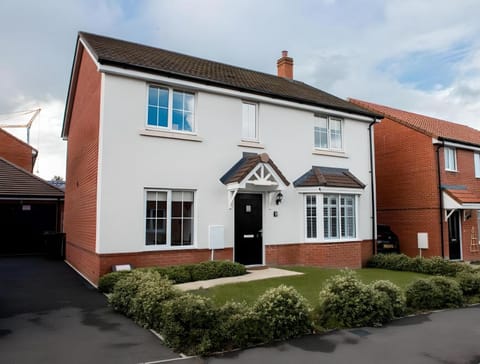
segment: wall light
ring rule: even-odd
[[[280,192],[279,192],[276,197],[275,203],[277,204],[275,205],[279,205],[282,201],[283,199],[283,194]]]

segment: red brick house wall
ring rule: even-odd
[[[375,126],[375,153],[377,200],[377,220],[379,224],[388,224],[399,237],[401,244],[401,251],[406,254],[412,256],[418,255],[417,240],[417,232],[427,232],[429,236],[429,249],[423,252],[426,256],[436,256],[441,255],[440,238],[440,204],[438,186],[437,167],[435,147],[432,143],[432,138],[389,119],[385,118],[381,123]]]
[[[31,173],[33,172],[36,150],[29,145],[18,139],[16,137],[1,129],[0,130],[0,156],[6,160],[26,170]]]
[[[99,272],[99,259],[95,253],[96,243],[96,217],[99,125],[100,109],[101,76],[87,52],[83,49],[78,72],[78,80],[74,90],[74,94],[72,102],[73,106],[68,137],[68,145],[66,179],[64,223],[67,242],[66,252],[68,262],[78,269],[91,280],[96,282]]]

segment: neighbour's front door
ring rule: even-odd
[[[236,262],[246,265],[257,265],[263,263],[262,216],[262,194],[237,194],[235,200],[235,234],[234,253]]]
[[[448,222],[449,246],[449,256],[451,260],[457,260],[461,259],[461,254],[460,247],[461,249],[460,240],[460,212],[457,210],[449,217]]]

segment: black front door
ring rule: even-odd
[[[236,262],[246,265],[257,265],[263,263],[262,234],[262,194],[237,194],[235,200],[235,234],[234,253]]]
[[[461,259],[460,244],[460,212],[457,210],[449,217],[448,222],[449,247],[449,256],[451,260],[456,260]]]

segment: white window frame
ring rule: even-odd
[[[258,142],[259,140],[259,114],[258,110],[259,108],[258,103],[247,101],[242,101],[242,111],[241,134],[241,140],[243,141]],[[255,107],[254,108],[254,131],[255,135],[253,137],[245,133],[246,127],[245,123],[246,117],[245,110],[245,106]],[[248,126],[247,129],[249,129]]]
[[[306,242],[325,243],[329,243],[351,241],[359,241],[359,213],[358,215],[359,207],[359,196],[356,194],[345,192],[337,193],[339,192],[312,193],[307,192],[309,193],[304,193],[303,200],[304,235],[304,239]],[[349,196],[354,198],[354,211],[355,237],[346,237],[324,238],[324,205],[323,200],[324,196],[330,196],[335,194],[338,198],[337,216],[339,217],[338,222],[338,230],[341,226],[340,219],[340,196]],[[317,234],[316,237],[308,237],[307,206],[307,196],[316,196],[316,230]],[[341,236],[341,231],[339,230],[340,234]]]
[[[344,141],[344,127],[345,123],[344,119],[338,117],[326,115],[314,115],[314,149],[318,150],[342,152],[345,148]],[[326,119],[327,147],[317,146],[315,142],[315,136],[317,125],[317,119]],[[340,121],[341,143],[341,147],[339,148],[332,147],[332,137],[331,139],[332,134],[331,121]]]
[[[474,152],[474,170],[475,176],[476,178],[480,178],[480,152]]]
[[[176,250],[195,249],[197,245],[197,195],[197,191],[193,189],[166,189],[146,188],[144,191],[144,205],[143,228],[143,248],[145,251],[158,250]],[[172,194],[175,192],[188,192],[193,193],[193,221],[192,244],[188,245],[171,245],[172,203]],[[167,207],[166,230],[166,244],[158,244],[146,245],[146,232],[147,210],[147,197],[149,192],[158,192],[167,193]]]
[[[445,147],[444,149],[445,169],[447,171],[457,172],[457,165],[456,148],[450,147]]]
[[[188,134],[196,134],[196,116],[195,118],[197,99],[197,94],[193,91],[165,85],[157,84],[147,84],[146,97],[146,104],[145,129],[166,131],[177,133]],[[193,96],[192,129],[191,131],[173,129],[173,91],[189,94]],[[150,88],[157,88],[164,89],[168,90],[168,121],[166,127],[162,126],[158,126],[152,125],[148,123],[149,96]]]

